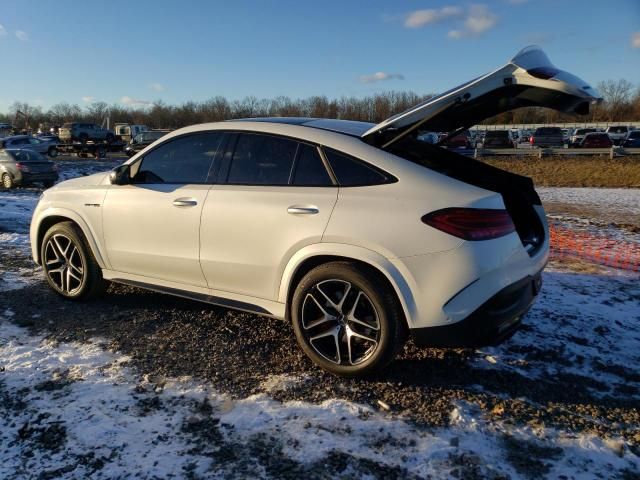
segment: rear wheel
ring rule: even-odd
[[[406,328],[400,307],[394,293],[388,285],[381,281],[377,272],[346,262],[331,262],[315,268],[305,275],[296,288],[291,305],[292,322],[298,343],[309,358],[322,368],[334,374],[347,377],[363,376],[374,372],[387,365],[404,342]]]
[[[53,290],[64,297],[75,300],[94,298],[104,291],[106,284],[102,277],[102,273],[81,230],[71,222],[61,222],[53,226],[46,232],[41,247],[41,260],[47,282]]]
[[[54,158],[58,156],[58,151],[56,147],[50,147],[47,153],[49,157]]]
[[[12,178],[8,173],[4,173],[2,176],[2,184],[5,189],[11,189],[14,185],[13,179]]]

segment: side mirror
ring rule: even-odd
[[[116,185],[124,185],[129,184],[131,180],[130,175],[130,164],[125,164],[117,167],[110,172],[109,179],[111,184]]]

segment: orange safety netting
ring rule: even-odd
[[[554,225],[549,225],[551,253],[552,257],[560,258],[565,257],[577,257],[595,263],[621,269],[633,271],[640,271],[640,243],[620,240],[595,232],[585,232]]]

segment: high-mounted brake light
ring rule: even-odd
[[[444,232],[465,240],[476,241],[493,239],[507,235],[515,231],[515,227],[509,214],[506,210],[496,209],[454,208],[446,208],[426,214],[421,218],[422,222]]]

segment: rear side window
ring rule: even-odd
[[[389,177],[374,167],[367,164],[361,161],[330,149],[325,149],[325,153],[340,186],[358,186],[377,185],[387,183],[390,181]]]
[[[288,185],[298,145],[295,141],[279,137],[257,134],[241,134],[237,141],[227,180],[228,184],[257,185]]]
[[[486,134],[486,138],[506,138],[510,135],[508,131],[503,131],[497,130],[499,131],[488,131]]]
[[[332,186],[332,181],[316,148],[305,144],[300,144],[298,151],[298,155],[293,174],[292,181],[292,185],[303,186]]]
[[[223,138],[223,132],[210,132],[209,133],[188,135],[167,142],[162,144],[144,156],[136,173],[133,178],[134,182],[150,184],[167,183],[189,184],[207,183],[209,171]]]

